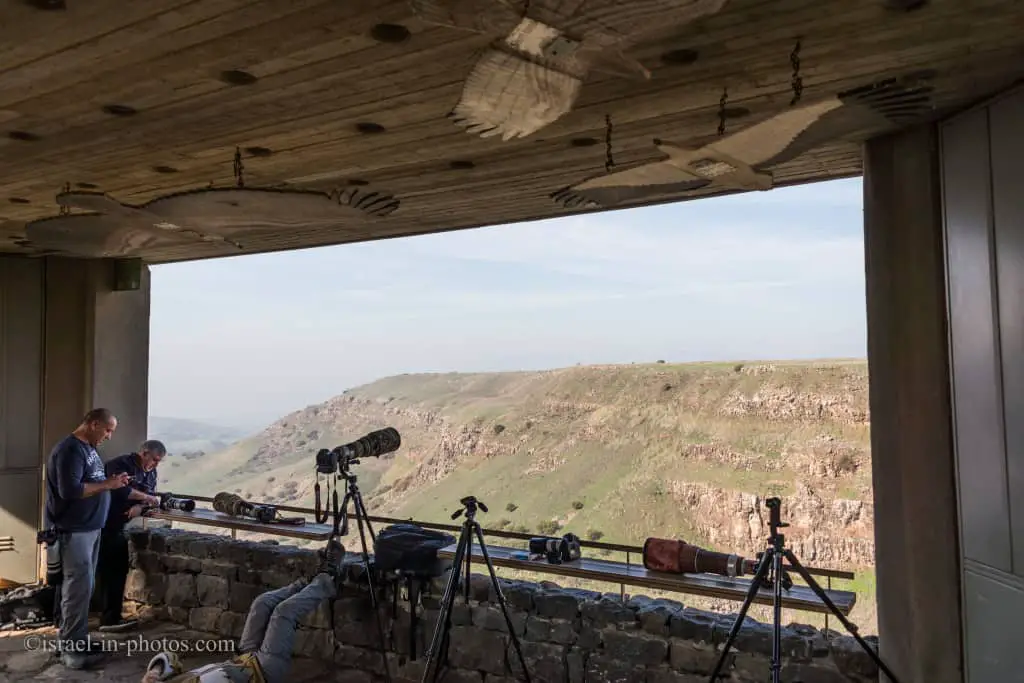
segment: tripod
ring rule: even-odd
[[[727,638],[721,655],[709,679],[709,683],[715,683],[744,620],[750,606],[763,584],[768,583],[773,589],[773,638],[771,664],[771,683],[780,683],[780,673],[782,664],[781,642],[782,589],[789,590],[793,583],[783,567],[783,558],[794,568],[816,595],[838,619],[882,671],[886,673],[892,683],[899,683],[897,678],[857,632],[857,627],[848,621],[824,591],[785,545],[785,536],[777,531],[790,525],[781,521],[781,500],[775,496],[764,501],[770,512],[769,526],[770,530],[769,547],[761,554],[759,564],[747,595]]]
[[[507,605],[499,584],[485,544],[481,528],[475,517],[478,508],[486,513],[488,509],[485,504],[471,495],[460,500],[463,510],[458,510],[450,516],[453,520],[465,514],[465,518],[455,552],[449,578],[442,599],[435,629],[427,654],[421,683],[427,683],[429,679],[436,683],[439,679],[442,666],[440,660],[442,650],[447,654],[450,633],[452,609],[457,591],[457,585],[460,579],[461,564],[465,562],[464,590],[466,603],[470,601],[470,583],[472,544],[475,536],[485,563],[488,569],[492,585],[502,611],[524,675],[527,683],[531,681],[523,655],[520,642],[515,632],[508,610]],[[431,663],[436,657],[434,676],[430,677]]]
[[[376,536],[367,513],[362,496],[357,484],[357,476],[351,472],[350,467],[359,463],[359,460],[345,458],[339,464],[340,476],[347,482],[347,488],[339,511],[336,503],[337,498],[335,489],[334,528],[332,536],[347,536],[349,529],[349,501],[353,504],[355,518],[360,538],[362,560],[378,631],[380,650],[385,673],[385,678],[388,683],[392,682],[387,656],[386,639],[380,613],[376,589],[370,564],[368,545],[366,539],[367,533],[375,546]]]

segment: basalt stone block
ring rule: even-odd
[[[236,541],[224,546],[222,553],[222,558],[226,561],[240,568],[252,566],[253,560],[253,555],[255,544],[242,541]]]
[[[603,639],[603,631],[588,625],[583,625],[579,631],[576,640],[576,646],[585,650],[596,650],[601,646]]]
[[[166,592],[165,601],[168,605],[176,607],[198,607],[199,603],[195,577],[190,574],[177,574],[168,582]]]
[[[321,601],[317,608],[308,614],[300,618],[299,622],[300,626],[311,628],[324,629],[328,629],[332,628],[332,622],[333,600],[326,599]]]
[[[713,643],[715,626],[718,620],[716,616],[710,613],[690,608],[685,608],[679,613],[671,615],[669,624],[670,634],[673,638],[679,638],[696,642]]]
[[[576,625],[577,620],[551,619],[549,640],[557,644],[570,645],[576,643],[578,636]]]
[[[741,628],[734,641],[733,646],[739,652],[757,653],[770,655],[773,648],[773,626],[755,623]],[[780,641],[782,657],[804,660],[810,659],[811,649],[809,641],[790,629],[782,628],[780,632]],[[719,640],[716,631],[716,643],[725,643],[728,633]]]
[[[546,590],[534,595],[534,603],[537,614],[542,617],[555,618],[570,620],[576,618],[580,610],[580,605],[578,597],[566,591]]]
[[[636,610],[637,618],[642,629],[649,633],[666,637],[672,634],[670,624],[672,617],[682,614],[683,608],[681,604],[667,601],[653,601],[649,600],[646,604],[638,605]]]
[[[221,541],[207,538],[193,539],[188,545],[188,550],[187,554],[198,559],[203,560],[217,557],[218,549],[221,545]]]
[[[202,574],[196,576],[196,583],[197,595],[200,605],[205,606],[215,606],[224,609],[228,608],[230,604],[229,599],[229,584],[228,579],[217,576],[209,576]]]
[[[197,607],[190,610],[188,624],[191,629],[208,633],[212,633],[217,631],[217,627],[218,619],[224,610],[216,607]]]
[[[371,649],[379,648],[380,638],[376,624],[372,623],[348,622],[340,622],[335,625],[334,631],[337,642],[345,645]],[[385,635],[391,630],[385,623]]]
[[[567,679],[568,683],[583,683],[585,679],[587,660],[591,653],[577,648],[571,648],[566,655],[566,661]]]
[[[655,669],[647,669],[645,683],[707,683],[707,675],[703,676],[698,674],[688,674],[676,672],[669,668],[659,668]]]
[[[472,627],[460,626],[451,628],[449,655],[451,663],[455,668],[484,671],[488,673],[504,675],[507,671],[505,652],[508,639],[503,634],[493,631],[487,631]]]
[[[604,644],[604,653],[613,658],[645,666],[658,666],[667,660],[669,648],[667,643],[664,639],[641,632],[615,631],[608,631],[603,634]]]
[[[338,642],[334,651],[334,662],[340,666],[380,675],[384,674],[383,663],[379,650],[370,649],[352,646]]]
[[[508,633],[508,627],[503,610],[499,606],[486,605],[479,605],[472,610],[472,624],[483,629]],[[510,609],[508,615],[517,636],[524,636],[527,615]]]
[[[736,652],[733,658],[734,677],[741,681],[763,681],[770,680],[770,655],[751,652]],[[713,670],[714,664],[708,670]]]
[[[279,570],[286,574],[285,568],[280,559],[276,546],[262,545],[255,545],[251,550],[251,567],[255,569]]]
[[[478,671],[473,671],[454,669],[447,672],[443,675],[441,680],[445,683],[484,683],[485,675]],[[489,681],[493,680],[491,676],[487,675],[485,680]]]
[[[726,641],[738,615],[734,614],[720,615],[715,619],[712,636],[713,642],[720,645]],[[741,628],[741,631],[757,632],[757,636],[751,636],[755,639],[762,637],[764,625],[752,618],[748,616],[744,618]]]
[[[256,586],[261,585],[260,571],[241,566],[237,568],[237,581],[241,583]]]
[[[493,588],[490,577],[479,574],[471,573],[470,578],[470,599],[479,602],[488,602],[492,601],[492,592]],[[485,569],[484,565],[481,564],[476,567],[480,569]],[[503,594],[508,586],[502,585]],[[461,588],[461,580],[460,582],[460,590],[464,595],[464,588]],[[462,570],[462,577],[464,581],[464,564]],[[499,586],[502,582],[499,578]]]
[[[829,645],[824,633],[811,625],[793,623],[785,627],[791,632],[804,639],[807,643],[810,657],[814,658],[827,657],[829,654]]]
[[[163,559],[163,563],[168,573],[176,574],[177,573],[187,573],[196,574],[201,571],[202,564],[201,560],[184,555],[165,555]]]
[[[333,659],[335,640],[335,635],[333,631],[322,629],[299,628],[296,632],[293,651],[295,655],[329,660]]]
[[[552,621],[537,617],[531,615],[526,619],[524,639],[531,641],[540,642],[548,641],[551,635]]]
[[[262,585],[268,588],[273,589],[284,587],[292,583],[296,579],[291,574],[285,571],[281,571],[276,569],[261,569],[260,576]]]
[[[523,657],[533,680],[554,682],[565,681],[567,674],[567,668],[565,659],[566,647],[556,645],[530,642],[521,642]],[[506,656],[512,678],[522,678],[522,667],[515,649],[514,645],[510,643],[506,652]]]
[[[878,667],[871,657],[852,636],[840,636],[833,639],[830,643],[830,647],[833,659],[838,669],[848,675],[857,676],[873,680],[878,677]],[[863,638],[877,655],[878,649],[878,637],[868,636]]]
[[[151,574],[158,574],[164,571],[164,565],[161,558],[157,553],[150,551],[139,551],[134,558],[133,566],[146,573]]]
[[[595,628],[605,628],[610,626],[618,628],[631,629],[637,626],[637,615],[635,611],[629,608],[617,599],[603,596],[599,599],[587,601],[581,604],[581,612],[585,622],[590,622]]]
[[[236,565],[219,560],[201,560],[201,573],[205,575],[220,577],[227,579],[236,579],[238,574],[238,568]]]
[[[232,611],[242,613],[246,613],[249,609],[254,601],[263,591],[262,587],[253,585],[235,582],[231,582],[229,587],[228,600],[228,608]]]
[[[138,569],[129,571],[125,588],[125,597],[130,600],[134,600],[148,604],[158,604],[164,601],[166,593],[167,577],[162,574],[149,574]]]
[[[166,612],[169,620],[178,624],[188,624],[190,609],[184,607],[167,605]]]
[[[241,637],[247,616],[247,614],[233,611],[224,611],[217,617],[216,632],[223,636],[236,639]]]
[[[369,595],[349,592],[345,597],[334,600],[334,618],[336,624],[346,621],[362,622],[374,620],[373,606]]]
[[[690,641],[672,639],[669,650],[669,661],[672,668],[683,673],[711,673],[720,656],[720,652],[709,644],[699,645]],[[723,671],[728,671],[735,656],[735,652],[730,652],[724,665]]]
[[[611,658],[605,655],[594,654],[588,657],[585,670],[584,683],[634,683],[645,680],[645,669],[640,666]]]
[[[536,584],[515,581],[513,582],[499,582],[504,597],[511,611],[520,610],[524,612],[528,612],[534,610],[534,596],[538,589]],[[490,602],[497,603],[497,598],[492,589],[489,599]]]

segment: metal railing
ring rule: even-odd
[[[459,532],[463,528],[459,525],[419,520],[411,518],[398,518],[375,515],[366,515],[369,522],[387,524],[412,523],[425,528]],[[586,540],[581,539],[580,544],[583,548],[625,553],[626,565],[631,567],[633,554],[642,556],[643,550],[641,546]],[[804,567],[809,574],[824,577],[826,581],[826,590],[832,590],[832,579],[854,580],[855,576],[853,572],[823,568]],[[524,541],[537,537],[539,534],[495,529],[482,529],[482,533],[486,536]],[[312,508],[273,504],[278,510],[316,516],[316,510]],[[181,493],[172,493],[174,497],[185,498],[209,503],[213,503],[214,497]],[[626,592],[626,584],[619,582],[620,596],[624,601]],[[829,624],[828,613],[825,613],[825,629]],[[231,538],[236,538],[235,530],[231,529]],[[356,513],[350,510],[349,514],[353,519]],[[273,535],[273,531],[267,530],[267,535]],[[536,573],[543,573],[543,569],[538,569]],[[255,504],[260,502],[253,500]]]

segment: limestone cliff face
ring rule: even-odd
[[[329,448],[389,425],[403,434],[399,452],[362,463],[364,494],[371,511],[442,520],[449,511],[441,502],[483,493],[497,509],[484,524],[535,531],[540,522],[562,524],[581,534],[598,528],[605,540],[632,543],[648,535],[688,535],[688,539],[724,551],[753,553],[763,548],[767,537],[766,495],[781,495],[790,545],[804,561],[820,566],[851,568],[873,565],[873,511],[871,503],[866,368],[863,364],[591,367],[544,372],[464,375],[410,375],[386,379],[284,417],[253,440],[222,481],[210,483],[215,490],[235,489],[290,503],[311,503],[313,454],[320,448]],[[269,476],[278,478],[271,487],[258,488]]]

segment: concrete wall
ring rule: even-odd
[[[100,406],[111,408],[121,421],[114,439],[100,450],[105,459],[134,448],[147,437],[149,332],[149,277],[146,269],[141,290],[113,292],[113,262],[52,258],[0,257],[0,536],[15,534],[14,551],[0,551],[0,578],[21,582],[34,581],[38,565],[38,550],[34,535],[41,522],[42,498],[42,468],[51,447],[77,425],[88,408]]]
[[[606,683],[632,681],[655,683],[705,683],[735,618],[686,607],[675,601],[635,596],[622,603],[618,596],[523,581],[501,581],[501,587],[533,681],[544,683]],[[178,530],[156,529],[131,532],[133,568],[125,594],[144,615],[174,621],[198,631],[239,639],[251,602],[261,593],[313,575],[319,563],[314,551],[283,545],[249,542]],[[341,668],[346,681],[369,683],[383,673],[378,634],[359,556],[349,553],[347,574],[336,601],[326,601],[301,621],[293,649],[296,656],[319,659],[328,668]],[[520,667],[488,576],[472,575],[468,605],[461,590],[453,608],[449,670],[441,679],[449,683],[513,683]],[[868,654],[849,636],[831,637],[811,626],[789,625],[782,630],[783,683],[866,683],[877,680],[877,669]],[[446,575],[435,580],[421,610],[416,636],[418,659],[409,658],[410,618],[407,601],[393,602],[391,593],[379,601],[389,668],[395,683],[418,681],[422,675],[423,656],[432,636]],[[748,618],[722,673],[721,683],[758,683],[768,680],[772,640],[771,627]],[[474,567],[484,568],[475,555]]]
[[[996,681],[1024,681],[1024,635],[1019,621],[1024,611],[1024,168],[1024,88],[945,123],[941,129],[943,186],[947,251],[950,346],[962,575],[965,680],[969,683]]]

